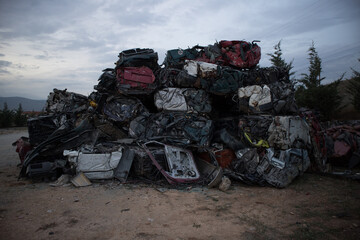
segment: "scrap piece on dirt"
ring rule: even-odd
[[[194,161],[192,153],[190,151],[177,147],[168,145],[155,141],[151,141],[144,144],[143,143],[143,147],[153,163],[163,175],[167,180],[170,184],[183,183],[197,182],[200,177],[198,170]],[[158,146],[160,145],[163,152],[160,154],[153,154],[147,146],[152,144]],[[158,158],[162,159],[166,158],[167,164],[168,169],[164,169],[157,161]]]
[[[54,180],[59,177],[59,174],[63,171],[61,170],[65,167],[66,161],[61,159],[59,159],[52,162],[46,161],[36,163],[32,163],[27,165],[25,174],[30,178],[37,179],[45,179]]]
[[[71,175],[67,174],[62,174],[55,182],[48,184],[53,187],[57,187],[62,186],[69,183],[71,178]]]
[[[19,177],[23,177],[26,176],[26,169],[28,165],[34,162],[50,162],[55,160],[53,159],[59,159],[63,158],[63,151],[67,149],[73,149],[86,143],[94,144],[96,142],[98,135],[98,131],[94,129],[92,124],[86,118],[78,127],[67,131],[64,133],[49,138],[45,141],[40,144],[33,150],[27,154],[21,171]]]
[[[71,184],[72,182],[74,186],[79,187],[83,187],[88,186],[92,184],[88,178],[83,174],[85,173],[80,172],[72,179],[71,180]]]
[[[21,137],[13,143],[12,142],[12,146],[16,146],[16,152],[18,153],[20,160],[20,164],[23,164],[23,162],[27,153],[32,149],[32,147],[29,141],[29,138],[23,136]]]
[[[188,88],[166,88],[156,92],[154,96],[155,102],[156,107],[160,110],[175,111],[192,111],[202,113],[210,113],[212,109],[210,100],[208,94],[203,90],[199,90]]]
[[[221,167],[217,167],[200,158],[197,158],[196,161],[197,166],[200,172],[203,179],[205,179],[205,181],[207,184],[209,188],[217,187],[220,183],[223,175],[223,171]]]
[[[125,148],[122,155],[119,163],[114,172],[114,177],[120,181],[121,183],[125,183],[126,181],[132,165],[133,160],[135,156],[135,154],[133,150],[128,148]]]
[[[224,192],[225,192],[229,189],[231,185],[231,181],[228,177],[224,176],[223,175],[221,182],[219,186],[219,190],[220,190]]]
[[[155,190],[159,191],[160,193],[164,193],[169,189],[165,188],[155,188]]]

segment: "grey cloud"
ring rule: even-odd
[[[13,64],[11,62],[3,60],[0,60],[0,68],[7,67],[11,66]]]
[[[25,65],[21,64],[14,64],[15,65],[12,65],[18,69],[26,69],[27,67]]]
[[[123,26],[133,26],[137,27],[142,26],[153,24],[156,24],[158,20],[151,14],[147,12],[123,12],[113,20]]]
[[[110,14],[114,16],[114,24],[120,24],[121,26],[132,27],[136,27],[155,24],[163,24],[166,19],[160,16],[156,16],[149,11],[156,5],[164,1],[152,0],[150,1],[130,1],[125,4],[121,7],[119,7],[119,2],[115,2],[108,5],[102,8],[103,14]]]
[[[78,35],[78,39],[77,37],[76,40],[67,41],[63,42],[64,44],[64,46],[60,47],[61,49],[68,50],[78,50],[86,48],[91,49],[97,48],[102,46],[102,42],[90,39],[89,37],[85,36],[87,34],[82,34],[84,35]]]
[[[66,0],[66,1],[22,1],[1,1],[0,28],[9,29],[9,31],[4,31],[1,33],[1,37],[7,39],[18,37],[30,37],[43,34],[48,34],[53,33],[64,26],[71,25],[81,16],[90,14],[96,10],[95,5],[93,2],[86,1],[86,3],[79,1]]]
[[[37,58],[35,59],[45,60],[49,59],[49,57],[45,55],[37,55],[33,57]]]
[[[1,57],[5,56],[5,54],[0,53],[0,57]]]
[[[6,70],[0,69],[0,73],[1,75],[5,75],[12,74],[10,72]]]
[[[315,2],[301,2],[301,6],[298,6],[299,3],[292,2],[288,5],[282,6],[274,10],[275,12],[268,11],[265,16],[261,16],[260,20],[260,24],[253,24],[258,28],[263,29],[261,36],[264,39],[270,37],[288,37],[292,35],[298,35],[306,33],[316,32],[328,27],[345,23],[357,21],[360,22],[359,18],[360,14],[360,8],[354,8],[349,1],[319,1]],[[280,16],[277,20],[274,16]],[[281,19],[283,19],[283,21],[276,22]]]
[[[44,50],[44,54],[40,55],[35,55],[34,58],[41,60],[47,60],[51,58],[46,50],[45,52]]]
[[[11,44],[7,42],[2,41],[1,43],[0,41],[0,49],[3,49],[7,47],[11,46]],[[1,33],[0,35],[0,40],[1,38]],[[1,11],[0,14],[1,16]]]
[[[39,66],[33,65],[26,65],[19,63],[14,63],[6,61],[0,60],[0,68],[7,67],[9,67],[19,69],[26,70],[35,69],[39,69]]]

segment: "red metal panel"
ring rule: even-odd
[[[147,88],[149,84],[150,84],[154,83],[155,79],[155,77],[151,69],[147,67],[125,67],[117,69],[117,79],[120,83],[121,84],[126,84],[132,86],[130,87],[134,87]]]

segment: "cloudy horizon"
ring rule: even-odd
[[[0,97],[18,96],[34,99],[45,99],[53,88],[65,89],[86,95],[91,93],[103,68],[114,67],[119,52],[132,48],[153,48],[159,54],[159,65],[164,60],[166,50],[191,47],[197,44],[205,46],[221,40],[262,40],[259,44],[262,50],[261,67],[271,66],[268,54],[274,52],[273,48],[280,40],[284,58],[289,63],[292,59],[297,78],[308,71],[308,50],[313,40],[322,62],[324,83],[334,81],[346,72],[346,77],[351,77],[351,68],[360,70],[360,64],[357,60],[360,56],[360,3],[355,0],[284,1],[286,0],[269,1],[261,0],[248,2],[242,1],[197,1],[181,0],[163,1],[159,0],[127,1],[104,1],[100,0],[84,1],[71,0],[53,1],[32,0],[26,1],[0,1]]]

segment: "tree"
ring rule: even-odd
[[[327,85],[321,85],[321,83],[325,78],[321,76],[322,68],[321,64],[322,62],[316,50],[313,41],[312,44],[308,51],[309,53],[309,74],[301,74],[305,77],[298,81],[303,84],[297,88],[295,95],[297,104],[300,106],[318,110],[324,119],[321,120],[329,120],[335,115],[341,104],[341,98],[338,91],[338,86],[340,82],[343,78],[344,74],[338,79],[332,83]]]
[[[13,112],[8,109],[8,107],[7,102],[4,102],[4,106],[2,112],[1,111],[0,123],[0,127],[7,127],[11,126],[12,122]]]
[[[346,92],[350,95],[350,98],[351,102],[356,110],[360,112],[360,72],[357,71],[352,68],[351,68],[353,72],[353,75],[348,84],[346,88]],[[360,62],[360,59],[357,60]]]
[[[295,96],[297,104],[302,107],[306,107],[312,109],[314,109],[320,112],[322,119],[320,120],[330,120],[337,112],[341,105],[341,98],[338,91],[338,86],[341,79],[339,79],[328,85],[321,85],[317,87],[314,87],[307,89],[303,86],[300,86],[296,91]]]
[[[273,66],[277,67],[284,68],[289,72],[289,76],[291,76],[295,74],[295,72],[290,72],[293,67],[293,60],[289,63],[290,64],[286,63],[282,56],[281,41],[281,39],[274,47],[275,50],[274,53],[268,53],[267,55],[271,57],[270,60],[271,61]]]
[[[23,113],[22,105],[20,103],[19,106],[14,115],[14,122],[16,126],[25,126],[26,124],[26,117]]]
[[[309,70],[309,74],[300,74],[304,77],[298,81],[303,84],[307,88],[318,87],[325,78],[326,77],[321,77],[322,67],[321,65],[322,61],[317,52],[313,41],[311,46],[308,51],[309,53],[309,61],[310,65],[308,69]]]

